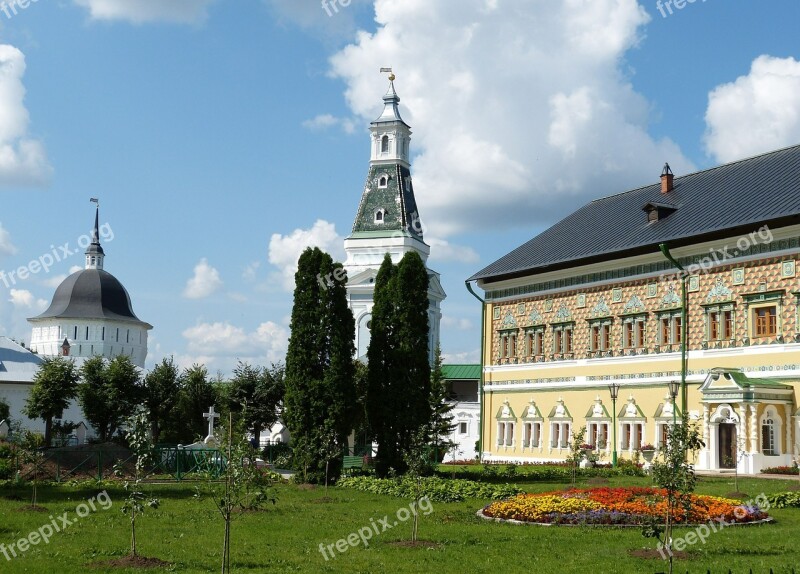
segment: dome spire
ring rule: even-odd
[[[387,92],[383,97],[384,105],[384,109],[382,114],[373,124],[384,122],[401,122],[405,123],[399,113],[398,107],[400,99],[396,92],[394,85],[394,81],[396,77],[391,68],[381,68],[382,73],[388,72],[389,88]]]
[[[95,203],[96,205],[96,209],[94,227],[92,233],[92,241],[85,253],[86,256],[85,269],[97,269],[102,270],[103,266],[104,252],[99,240],[99,200],[96,198],[90,198],[90,202]]]

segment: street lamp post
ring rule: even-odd
[[[679,270],[680,274],[682,291],[681,302],[681,386],[680,388],[682,412],[686,413],[687,401],[687,394],[686,381],[688,366],[687,362],[688,330],[687,318],[688,312],[688,300],[687,283],[689,279],[689,275],[676,259],[671,254],[667,243],[660,243],[659,248],[663,255]]]
[[[611,395],[612,403],[612,431],[613,441],[612,462],[612,466],[616,469],[618,456],[617,449],[616,416],[616,399],[617,401],[620,385],[617,383],[613,383],[608,386]]]
[[[675,402],[680,388],[680,382],[673,380],[668,383],[669,391],[670,395],[672,399],[673,421],[673,427],[676,423],[676,406]]]

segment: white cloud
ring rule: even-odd
[[[291,22],[305,29],[310,29],[326,39],[333,40],[352,36],[356,29],[355,24],[356,16],[371,4],[371,0],[353,0],[342,2],[342,0],[327,0],[327,4],[320,0],[264,0],[265,4],[271,7],[279,19]]]
[[[52,169],[48,162],[44,147],[40,141],[32,139],[28,136],[29,115],[24,103],[26,91],[22,81],[26,68],[25,55],[14,46],[3,44],[0,47],[0,185],[26,185],[41,186],[48,182],[52,174]]]
[[[188,280],[182,296],[191,299],[200,299],[208,297],[218,291],[224,285],[217,270],[208,263],[206,258],[202,258],[198,264],[194,267],[194,276]]]
[[[40,283],[45,286],[54,289],[58,287],[68,276],[64,274],[59,274],[44,280]]]
[[[707,129],[705,136],[706,150],[722,163],[800,143],[800,63],[791,57],[782,59],[763,55],[753,61],[749,75],[739,77],[733,82],[721,85],[710,92],[706,118]]]
[[[442,362],[445,364],[479,364],[480,360],[480,352],[478,348],[471,351],[452,353],[442,351]]]
[[[18,250],[11,240],[11,237],[7,230],[3,228],[2,224],[0,224],[0,255],[12,255],[16,254]]]
[[[431,246],[431,252],[429,257],[429,261],[457,262],[464,263],[473,264],[478,262],[480,258],[478,253],[470,247],[458,245],[441,239],[426,236],[425,241]]]
[[[71,274],[72,274],[85,268],[77,265],[73,265],[75,266],[71,266],[68,273]]]
[[[442,326],[456,329],[464,331],[469,331],[473,329],[473,325],[471,321],[467,319],[463,318],[458,318],[445,315],[441,319]]]
[[[242,278],[247,281],[251,281],[255,280],[257,275],[257,271],[262,263],[258,261],[255,261],[246,266],[242,274]]]
[[[324,220],[317,220],[310,230],[296,229],[289,235],[272,234],[269,245],[269,262],[280,269],[279,279],[284,291],[293,291],[295,286],[294,277],[297,270],[297,262],[301,253],[308,247],[317,247],[330,254],[336,260],[340,260],[344,257],[343,244],[343,238],[336,233],[335,225]]]
[[[206,357],[205,363],[232,365],[234,359],[248,361],[258,364],[265,364],[284,360],[288,343],[289,332],[287,328],[270,321],[260,324],[255,331],[249,332],[226,321],[227,322],[199,323],[183,331],[182,335],[187,341],[187,349],[190,355]]]
[[[126,20],[136,24],[159,21],[182,23],[200,23],[206,20],[208,7],[215,0],[74,0],[76,4],[89,10],[91,18],[97,20]]]
[[[11,302],[14,307],[22,307],[42,310],[47,306],[48,302],[43,299],[36,299],[32,293],[27,290],[11,289],[9,293],[10,295],[9,301]]]
[[[347,118],[338,118],[330,114],[320,114],[312,119],[304,121],[302,124],[304,128],[316,131],[336,127],[340,127],[344,132],[349,134],[354,133],[356,125],[354,120]]]
[[[387,80],[376,72],[382,66],[393,65],[404,118],[413,128],[415,191],[425,225],[439,238],[468,230],[551,223],[590,199],[656,181],[666,160],[678,174],[694,168],[671,140],[653,140],[647,131],[652,105],[631,87],[622,70],[626,52],[636,46],[649,17],[636,0],[567,0],[558,3],[533,0],[463,2],[459,0],[413,1],[375,0],[377,32],[359,34],[356,41],[332,56],[332,75],[346,82],[346,99],[352,111],[365,123],[378,116]]]

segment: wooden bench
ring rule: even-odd
[[[343,465],[342,469],[343,471],[356,469],[359,470],[363,469],[364,465],[364,460],[362,456],[353,456],[345,455],[343,458]]]
[[[342,471],[355,470],[362,470],[366,468],[371,468],[373,464],[373,459],[370,457],[345,455],[343,459]]]

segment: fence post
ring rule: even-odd
[[[178,482],[182,481],[181,480],[181,473],[180,466],[181,454],[180,450],[176,447],[175,447],[176,469],[176,477]]]
[[[98,447],[98,474],[97,479],[98,481],[102,480],[102,447]]]

